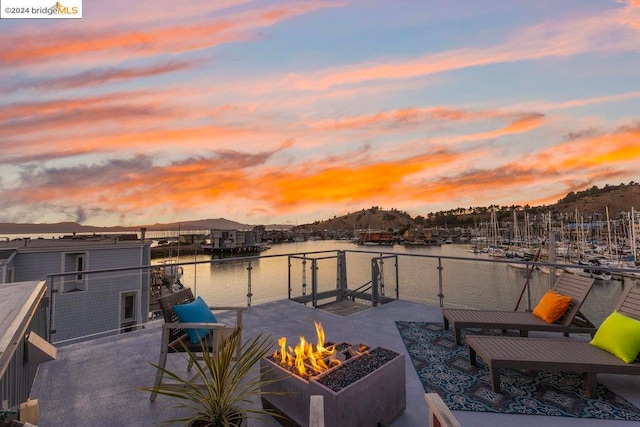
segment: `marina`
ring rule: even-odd
[[[320,292],[335,289],[336,283],[335,260],[326,257],[338,251],[346,251],[347,279],[350,289],[355,289],[371,280],[370,254],[398,253],[398,281],[401,298],[424,303],[439,304],[439,274],[441,270],[444,284],[444,300],[446,304],[455,306],[512,310],[527,276],[526,270],[509,267],[510,260],[493,258],[483,253],[468,253],[471,244],[456,244],[418,247],[401,245],[387,247],[355,245],[347,241],[333,240],[316,240],[275,245],[261,253],[259,257],[241,257],[213,260],[204,255],[182,259],[184,272],[181,280],[183,284],[190,287],[203,297],[216,300],[221,304],[247,303],[248,282],[251,282],[251,305],[277,300],[289,292],[287,286],[290,279],[293,296],[309,295],[311,288],[311,263],[314,257],[324,257],[317,261],[316,275]],[[613,304],[622,292],[621,280],[597,281],[583,309],[590,313],[596,323],[602,321],[607,315],[606,303]],[[549,285],[549,275],[537,269],[529,273],[533,299],[538,298]],[[393,296],[396,284],[394,259],[383,264],[386,294]],[[306,254],[306,262],[301,258],[289,260],[287,254]],[[637,283],[635,278],[626,278],[626,283]],[[438,263],[438,256],[450,257]],[[289,263],[291,263],[291,280],[289,277]]]

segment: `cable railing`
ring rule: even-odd
[[[238,304],[245,300],[247,306],[286,298],[317,307],[323,303],[345,299],[365,301],[374,306],[402,298],[441,306],[455,306],[512,310],[516,297],[526,295],[524,307],[530,310],[536,299],[555,281],[555,275],[531,274],[544,267],[554,270],[574,268],[585,274],[597,270],[610,272],[620,277],[621,281],[611,281],[599,288],[592,309],[597,310],[603,299],[614,300],[621,291],[615,284],[635,285],[640,273],[639,268],[582,265],[508,259],[486,258],[363,250],[325,250],[320,251],[267,255],[255,255],[216,259],[194,259],[188,262],[158,263],[143,266],[50,274],[47,278],[49,297],[48,327],[51,341],[58,344],[72,343],[135,330],[156,317],[157,298],[182,286],[191,287],[194,293],[218,304]],[[161,271],[182,271],[182,276],[171,282],[162,282]],[[525,276],[508,266],[515,263],[524,266]],[[596,313],[596,322],[603,314]]]

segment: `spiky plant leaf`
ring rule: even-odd
[[[193,414],[187,417],[169,420],[166,422],[201,422],[205,425],[220,426],[230,426],[239,415],[244,418],[268,415],[278,416],[269,410],[248,408],[244,404],[257,396],[268,394],[284,394],[280,392],[263,391],[264,387],[281,380],[283,376],[270,376],[270,379],[263,379],[258,368],[260,359],[268,353],[274,341],[271,337],[260,334],[242,343],[240,330],[236,328],[223,342],[215,353],[208,353],[206,342],[201,342],[202,357],[191,351],[183,343],[185,360],[192,362],[195,373],[190,374],[188,378],[152,363],[151,364],[173,382],[153,387],[142,387],[143,390],[168,396],[178,400],[176,407],[189,409]]]

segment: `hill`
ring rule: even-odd
[[[389,211],[374,207],[327,220],[299,226],[297,227],[302,228],[315,232],[330,231],[349,231],[366,229],[395,230],[400,230],[422,226],[427,227],[473,227],[484,221],[489,221],[490,217],[491,207],[459,208],[453,210],[430,213],[412,218],[407,213],[393,209]],[[606,211],[608,206],[610,218],[615,219],[617,214],[623,212],[629,212],[631,208],[640,209],[640,184],[632,182],[628,185],[622,184],[615,186],[607,185],[601,189],[595,186],[583,191],[572,192],[560,200],[556,204],[533,207],[527,206],[494,206],[497,212],[497,217],[499,221],[512,219],[514,209],[528,212],[532,214],[568,214],[571,218],[577,210],[578,215],[596,213],[601,214],[601,218],[606,218]]]
[[[628,185],[611,186],[607,185],[601,189],[595,187],[575,193],[570,193],[553,206],[552,212],[563,213],[586,212],[598,212],[605,216],[607,206],[608,208],[610,217],[614,218],[617,213],[630,211],[632,206],[636,211],[640,210],[640,184],[632,183]]]
[[[407,213],[393,209],[389,210],[384,210],[376,206],[370,208],[355,212],[328,220],[322,221],[317,221],[312,224],[302,225],[295,228],[317,231],[342,231],[367,230],[365,229],[377,230],[400,229],[412,226],[416,221]]]

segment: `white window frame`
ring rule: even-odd
[[[61,262],[61,272],[64,273],[70,272],[85,271],[87,270],[89,254],[86,252],[63,252]],[[60,277],[60,286],[59,288],[61,293],[78,292],[84,292],[88,291],[88,278],[86,274],[79,273],[74,275],[64,275]],[[67,271],[66,267],[69,257],[73,257],[73,268]]]
[[[123,328],[132,328],[129,330],[135,330],[139,322],[138,317],[139,305],[138,303],[140,296],[138,291],[127,291],[120,293],[119,314],[119,324],[121,329],[120,333],[130,332]],[[125,317],[125,301],[128,296],[133,296],[133,304],[132,308],[133,310],[132,317]]]

